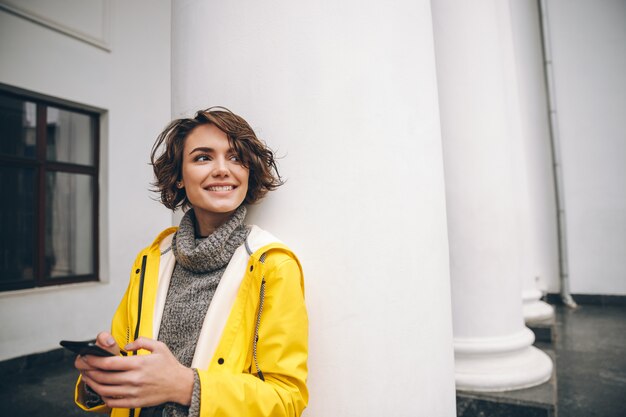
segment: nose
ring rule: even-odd
[[[221,177],[228,176],[229,173],[228,166],[226,159],[221,157],[215,159],[215,163],[214,168],[212,174],[215,177]]]

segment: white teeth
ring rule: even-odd
[[[230,191],[234,189],[234,187],[232,186],[212,186],[207,188],[210,191]]]

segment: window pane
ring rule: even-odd
[[[92,117],[84,114],[59,109],[52,107],[48,107],[47,112],[47,158],[49,161],[66,162],[87,165],[94,165],[94,125]]]
[[[0,195],[4,197],[0,199],[0,282],[4,283],[16,281],[25,281],[34,280],[35,250],[35,188],[36,170],[32,168],[24,168],[0,166]]]
[[[45,247],[45,276],[54,278],[94,273],[93,264],[94,248],[93,223],[94,219],[93,206],[94,180],[90,175],[58,172],[48,172],[46,176],[46,216]]]
[[[22,157],[27,157],[32,158],[36,156],[36,107],[35,103],[30,102],[10,96],[0,95],[0,154]]]

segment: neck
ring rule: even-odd
[[[234,211],[224,213],[220,213],[208,212],[200,209],[200,210],[194,208],[195,222],[195,229],[196,235],[202,237],[206,237],[213,233],[216,229],[227,221],[232,215]]]

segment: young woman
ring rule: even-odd
[[[188,208],[178,228],[169,228],[160,233],[152,244],[139,253],[131,271],[129,286],[113,318],[111,331],[98,333],[96,343],[116,355],[111,357],[78,356],[74,364],[81,374],[76,387],[76,402],[82,409],[99,412],[110,412],[112,416],[232,416],[299,416],[309,400],[306,384],[308,326],[301,266],[294,254],[269,233],[244,223],[247,205],[254,203],[281,184],[272,153],[257,137],[244,119],[223,108],[211,108],[196,113],[194,117],[175,120],[161,133],[153,147],[151,158],[162,203],[170,209]]]

